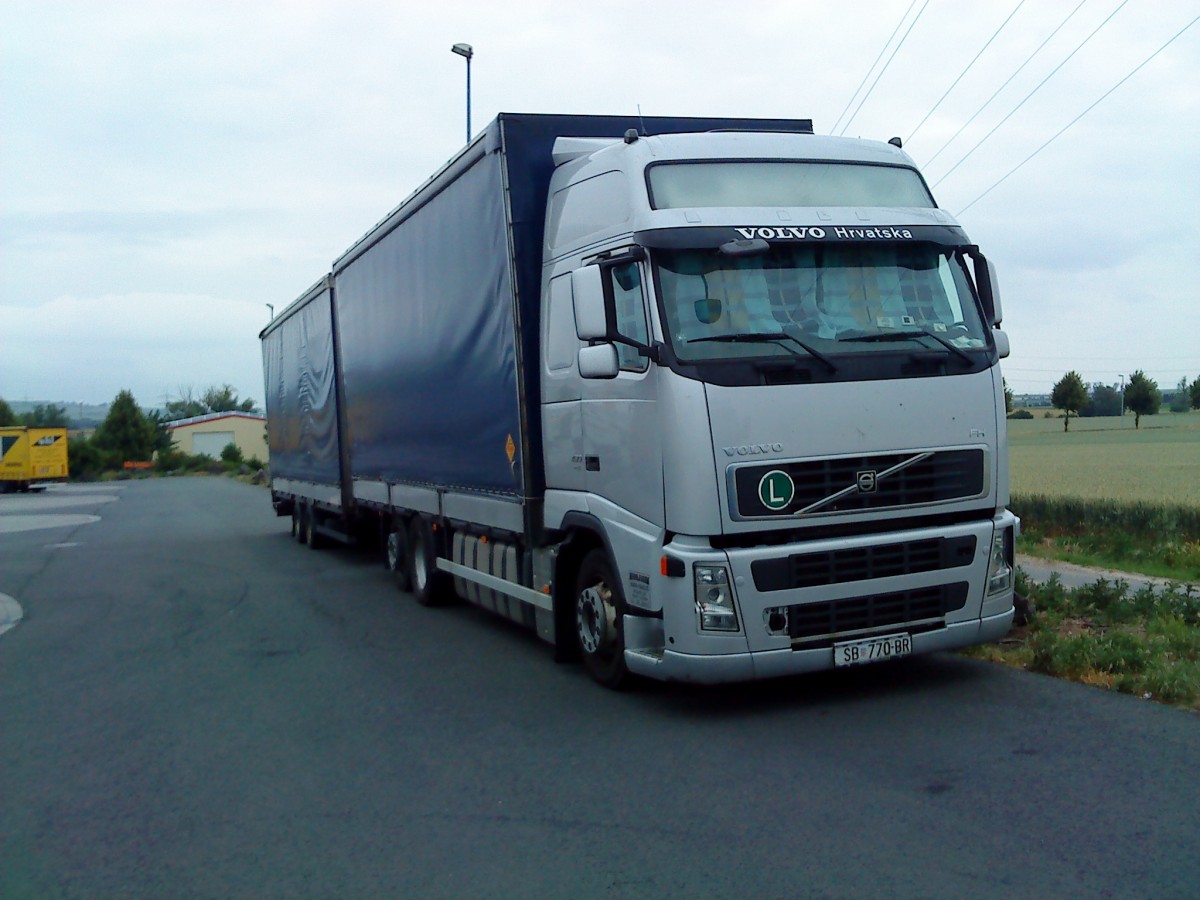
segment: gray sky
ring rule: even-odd
[[[1145,62],[1200,14],[1198,0],[1083,0],[1052,0],[964,3],[959,0],[788,0],[667,0],[596,3],[472,0],[443,3],[349,0],[92,2],[0,1],[0,398],[104,403],[127,387],[144,406],[223,382],[261,403],[263,394],[258,332],[269,318],[325,273],[335,258],[460,148],[465,135],[465,65],[449,46],[471,42],[474,131],[501,111],[656,115],[809,117],[817,129],[879,139],[899,135],[946,207],[997,264],[1012,353],[1002,368],[1015,391],[1045,392],[1068,368],[1109,384],[1141,367],[1165,389],[1200,372],[1200,23]],[[1038,149],[1144,62],[1144,66],[1043,150]],[[976,202],[977,198],[1033,153],[1035,157]]]

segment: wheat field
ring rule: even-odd
[[[1187,413],[1142,416],[1141,427],[1135,430],[1133,416],[1117,417],[1072,418],[1069,432],[1064,433],[1062,420],[1041,418],[1042,410],[1033,413],[1040,418],[1008,421],[1011,488],[1014,494],[1172,504],[1200,507],[1200,410]]]

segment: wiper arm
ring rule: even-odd
[[[885,332],[852,335],[838,339],[844,342],[885,342],[925,337],[931,338],[956,355],[969,365],[973,365],[974,361],[965,351],[933,332],[925,330],[906,330],[908,331]]]
[[[829,358],[793,335],[783,331],[777,332],[753,332],[722,334],[689,339],[686,343],[709,342],[750,343],[761,343],[772,342],[787,348],[783,341],[791,341],[828,367],[831,373],[836,373],[839,369]],[[798,356],[793,349],[793,354]]]

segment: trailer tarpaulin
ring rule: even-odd
[[[323,283],[286,310],[262,335],[269,448],[272,476],[329,484],[339,484],[340,478],[337,405],[331,288]]]

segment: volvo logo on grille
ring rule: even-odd
[[[856,472],[856,485],[859,493],[876,493],[878,485],[878,478],[876,470],[864,470]]]

